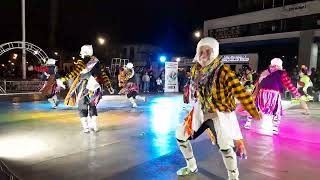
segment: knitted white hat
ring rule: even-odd
[[[92,56],[93,54],[93,49],[92,45],[83,45],[81,48],[80,54],[81,58],[84,58],[86,56]]]
[[[280,58],[274,58],[273,60],[272,58],[270,65],[273,66],[277,66],[281,68],[282,70],[282,66],[283,62]]]
[[[211,60],[216,59],[219,55],[219,42],[215,39],[210,37],[206,37],[202,39],[198,42],[196,52],[196,54],[194,58],[194,62],[199,62],[200,54],[200,47],[203,46],[209,46],[213,51],[210,58]]]
[[[132,63],[127,63],[126,68],[131,69],[134,67]]]

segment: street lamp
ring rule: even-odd
[[[58,56],[58,52],[54,52],[55,55]]]
[[[25,15],[25,0],[21,0],[21,4],[22,8],[21,9],[22,13],[21,11],[22,21],[22,78],[25,79],[26,79],[26,25],[25,18],[26,20]]]
[[[18,56],[18,54],[13,54],[13,59],[16,60]]]
[[[181,58],[176,58],[176,62],[180,62],[181,60]]]
[[[97,40],[99,41],[97,42],[101,45],[104,45],[105,43],[105,39],[103,37],[99,37]]]
[[[75,60],[75,57],[72,57],[73,60]]]
[[[196,38],[200,38],[201,36],[201,32],[200,31],[196,31],[195,33],[194,31],[194,35]]]

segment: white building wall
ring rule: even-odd
[[[204,24],[204,35],[208,37],[208,30],[212,29],[216,29],[241,25],[250,24],[268,21],[284,19],[302,16],[315,14],[320,13],[320,1],[311,1],[309,2],[296,4],[283,7],[281,7],[252,12],[238,15],[221,18],[210,20],[205,21]]]

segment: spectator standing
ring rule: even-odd
[[[145,71],[145,73],[142,78],[143,84],[144,82],[143,88],[144,92],[149,92],[150,78],[147,71],[146,73]]]

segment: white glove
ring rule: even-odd
[[[66,89],[65,84],[64,86],[63,82],[59,79],[56,80],[58,87],[60,87],[64,89]]]
[[[303,91],[306,95],[307,93],[308,86],[305,85],[304,89],[303,87]]]
[[[115,89],[111,88],[112,90],[109,89],[109,93],[112,94],[114,94],[114,90]]]
[[[44,74],[48,79],[50,75],[48,73],[44,72]]]
[[[85,74],[89,72],[88,69],[84,68],[86,69],[84,69],[79,73],[81,74]]]

